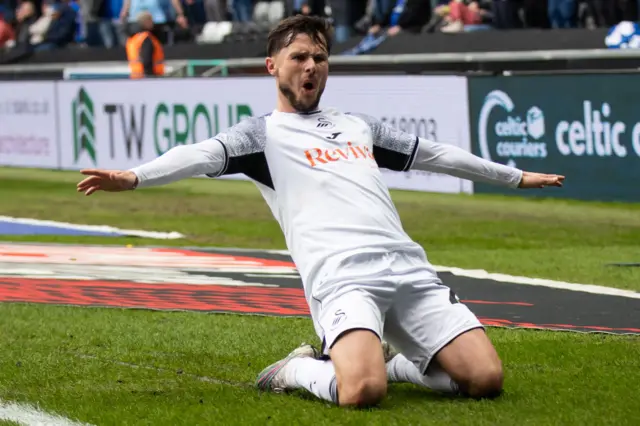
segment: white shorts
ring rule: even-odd
[[[325,356],[339,336],[349,330],[358,329],[370,330],[392,345],[423,372],[440,349],[464,332],[483,326],[474,314],[460,302],[451,289],[443,285],[432,267],[423,256],[401,253],[355,255],[339,265],[339,276],[325,281],[313,288],[309,304],[316,331],[322,341]]]

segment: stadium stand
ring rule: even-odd
[[[121,61],[126,60],[124,46],[127,36],[135,31],[136,15],[143,10],[149,10],[154,16],[155,29],[164,45],[166,60],[250,58],[264,56],[264,46],[269,29],[283,17],[298,13],[317,14],[332,20],[336,29],[335,55],[522,51],[584,49],[603,49],[609,28],[621,21],[637,22],[640,0],[287,0],[257,1],[253,0],[0,0],[0,64],[24,64]]]

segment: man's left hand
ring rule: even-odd
[[[551,174],[547,174],[528,172],[525,171],[520,182],[518,186],[520,188],[542,188],[550,186],[557,187],[562,187],[565,177],[561,175]]]

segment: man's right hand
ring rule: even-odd
[[[84,192],[87,196],[99,190],[110,192],[120,192],[135,189],[137,182],[137,177],[133,172],[129,171],[94,169],[85,169],[80,171],[84,175],[90,176],[78,183],[77,188],[77,192]]]

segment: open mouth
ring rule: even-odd
[[[315,87],[313,83],[311,82],[307,82],[303,84],[303,88],[308,91],[312,91],[314,88]]]

